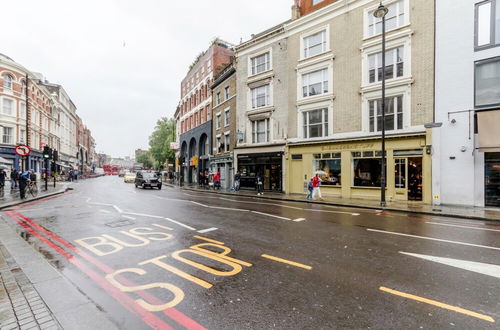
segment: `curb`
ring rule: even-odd
[[[60,190],[46,194],[39,196],[33,198],[28,200],[22,200],[16,201],[9,203],[0,206],[0,210],[23,204],[28,203],[56,195],[63,194],[69,190],[71,190],[67,188]]]
[[[198,192],[206,192],[214,194],[218,194],[248,198],[257,198],[271,200],[305,203],[334,206],[364,209],[380,210],[382,207],[378,207],[363,205],[354,205],[331,202],[321,201],[312,201],[300,200],[289,198],[282,198],[263,196],[256,196],[238,195],[233,193],[205,190],[197,190],[199,189],[180,187],[175,185],[169,184],[165,184],[168,186],[184,190]],[[500,222],[500,219],[492,219],[484,217],[471,215],[464,215],[449,213],[445,213],[434,211],[421,211],[406,209],[401,209],[395,208],[387,207],[383,210],[389,211],[406,213],[448,217],[468,219],[485,221],[496,222]]]

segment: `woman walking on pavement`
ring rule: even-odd
[[[257,195],[263,195],[263,184],[261,174],[257,174],[256,180],[256,184],[258,193]]]
[[[316,174],[312,179],[313,192],[312,195],[313,200],[316,200],[318,196],[320,200],[324,200],[322,197],[320,189],[320,186],[321,180],[318,173],[316,173]]]

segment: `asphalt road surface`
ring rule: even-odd
[[[192,192],[164,186],[162,190],[139,189],[117,177],[103,177],[75,184],[74,190],[58,197],[4,212],[5,218],[56,267],[72,283],[101,309],[117,327],[124,329],[172,328],[177,329],[336,329],[340,328],[415,329],[500,329],[500,224],[453,218],[408,215],[404,213],[381,213],[375,210],[344,208]],[[54,292],[59,295],[64,301],[64,292]]]

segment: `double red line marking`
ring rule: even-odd
[[[116,272],[112,268],[102,263],[57,235],[41,226],[33,220],[14,210],[4,211],[4,214],[16,221],[20,225],[50,248],[76,266],[124,307],[129,311],[137,315],[147,324],[154,329],[174,329],[170,325],[157,316],[141,307],[130,297],[110,284],[103,276],[95,272],[83,262],[46,237],[49,237],[87,261],[106,273],[109,274]],[[200,330],[207,330],[205,328],[181,312],[174,308],[170,308],[163,311],[164,315],[187,329]],[[158,304],[162,303],[157,298],[144,291],[135,292],[144,299],[151,303]],[[134,286],[132,282],[121,276],[115,276],[123,285]],[[42,200],[23,205],[22,207],[39,203]]]

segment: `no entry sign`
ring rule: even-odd
[[[22,157],[25,157],[29,155],[31,151],[30,147],[28,146],[21,145],[17,145],[14,150],[16,154]]]

